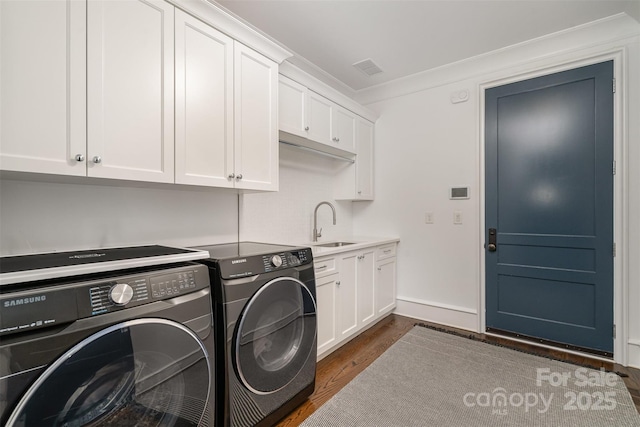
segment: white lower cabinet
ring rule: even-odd
[[[323,357],[343,344],[358,333],[371,325],[395,308],[396,282],[395,252],[396,242],[390,245],[374,246],[354,251],[350,251],[315,259],[318,324],[318,358]]]
[[[317,278],[316,283],[317,324],[318,324],[317,346],[319,355],[332,347],[337,342],[336,329],[336,297],[338,282],[338,274],[331,274],[325,277]]]

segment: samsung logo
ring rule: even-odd
[[[69,259],[79,259],[90,258],[101,257],[107,255],[104,253],[92,253],[90,254],[85,254],[69,256]]]
[[[42,295],[40,296],[28,297],[15,299],[4,301],[4,307],[6,308],[25,305],[46,301],[46,295]]]
[[[235,259],[237,260],[232,260],[231,263],[234,264],[246,263],[247,261],[247,259]]]

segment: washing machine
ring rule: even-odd
[[[303,402],[313,393],[315,385],[317,346],[317,331],[315,281],[311,249],[252,242],[242,242],[220,245],[205,246],[194,248],[210,253],[210,258],[201,261],[209,267],[214,301],[214,314],[216,329],[216,359],[218,379],[216,393],[218,405],[216,409],[218,425],[240,427],[273,425]]]
[[[158,246],[141,247],[31,255],[0,258],[0,425],[12,427],[69,426],[108,426],[209,427],[215,424],[215,395],[213,318],[208,268],[192,261],[208,254],[191,250]]]

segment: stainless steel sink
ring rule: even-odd
[[[337,241],[339,242],[334,242],[319,244],[315,244],[312,246],[323,247],[340,247],[354,244],[354,242],[347,242]]]

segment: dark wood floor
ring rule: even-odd
[[[297,426],[362,371],[417,323],[426,323],[419,320],[391,314],[319,362],[317,368],[316,388],[312,396],[278,424],[279,427],[289,426]],[[434,324],[430,325],[479,339],[485,340],[529,352],[599,369],[600,367],[620,373],[635,403],[637,409],[640,414],[640,370],[621,366],[610,362],[605,362],[573,355],[557,350],[549,350],[500,338],[470,332]]]

